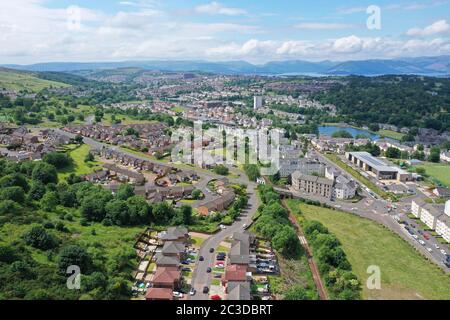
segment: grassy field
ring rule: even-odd
[[[445,186],[450,187],[450,165],[435,164],[427,163],[425,164],[417,167],[425,169],[426,173],[431,179],[432,180],[440,183]]]
[[[22,90],[30,90],[34,92],[38,92],[46,88],[52,87],[55,88],[68,87],[69,85],[62,83],[50,81],[38,78],[31,73],[19,72],[8,70],[0,69],[0,87],[6,89],[19,91]]]
[[[69,151],[69,154],[73,160],[73,165],[60,171],[58,175],[58,179],[64,179],[68,177],[71,173],[75,173],[77,175],[81,175],[88,174],[94,172],[96,169],[100,169],[100,162],[90,162],[86,163],[84,160],[90,150],[90,146],[85,144],[78,147],[76,147],[71,151]]]
[[[396,132],[391,130],[381,130],[375,133],[378,134],[382,137],[390,138],[393,139],[398,140],[400,141],[405,135],[406,134]]]
[[[445,275],[438,267],[428,261],[417,252],[404,240],[375,222],[343,212],[307,205],[291,199],[288,204],[297,214],[300,208],[302,214],[297,216],[301,219],[314,220],[321,222],[339,239],[355,273],[363,284],[363,298],[370,299],[450,299],[450,277]],[[381,270],[381,290],[370,290],[366,288],[365,284],[369,275],[366,272],[367,268],[373,265],[379,266]]]

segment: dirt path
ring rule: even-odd
[[[282,202],[284,207],[288,210],[289,214],[289,219],[294,226],[296,228],[299,240],[305,251],[310,269],[312,273],[313,279],[319,294],[321,300],[328,300],[328,296],[325,287],[323,283],[317,266],[313,258],[312,252],[307,241],[303,231],[297,220],[287,204],[284,199]]]

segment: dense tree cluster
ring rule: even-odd
[[[338,239],[328,231],[328,229],[319,222],[315,221],[305,221],[303,224],[304,231],[313,250],[318,266],[319,270],[323,277],[329,292],[333,298],[343,300],[353,300],[361,298],[361,285],[355,274],[354,274]]]
[[[450,131],[450,79],[427,78],[416,76],[383,76],[379,77],[346,77],[346,84],[337,84],[332,89],[312,94],[310,97],[324,104],[330,103],[336,105],[341,121],[354,122],[367,125],[381,123],[391,124],[401,127],[422,127]]]
[[[300,243],[296,232],[289,220],[287,211],[281,204],[279,196],[270,186],[260,185],[258,189],[263,204],[259,209],[260,215],[255,223],[255,230],[266,238],[271,240],[273,248],[286,257],[297,257],[302,251]]]

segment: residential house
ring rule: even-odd
[[[173,290],[169,288],[149,288],[146,294],[145,299],[151,301],[169,300],[173,300]]]

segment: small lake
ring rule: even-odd
[[[321,135],[332,136],[335,132],[340,131],[345,131],[349,133],[354,137],[356,137],[359,133],[368,137],[372,140],[375,141],[380,139],[380,135],[374,134],[368,131],[351,127],[328,126],[320,126],[319,129],[319,134]]]

